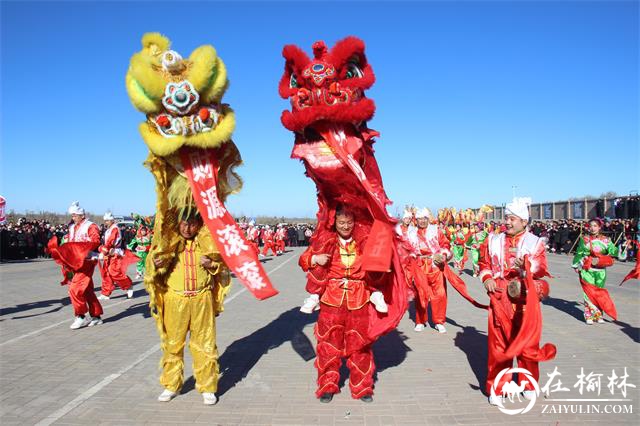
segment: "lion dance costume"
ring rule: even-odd
[[[387,214],[386,207],[390,202],[385,193],[373,149],[374,138],[379,134],[368,128],[366,122],[373,117],[375,109],[373,100],[366,98],[364,93],[376,80],[364,52],[365,44],[355,37],[348,37],[336,44],[330,51],[322,40],[314,43],[312,60],[297,45],[284,46],[285,71],[279,85],[280,96],[291,101],[291,110],[283,111],[281,120],[285,128],[296,133],[292,157],[303,161],[307,175],[316,183],[318,194],[318,225],[312,237],[310,246],[300,258],[300,265],[307,273],[307,292],[321,295],[321,309],[316,327],[318,384],[316,396],[339,393],[339,368],[345,356],[351,373],[350,385],[352,398],[372,396],[375,367],[370,345],[381,335],[396,327],[407,308],[407,288],[400,257],[400,239],[393,230],[397,222]],[[354,246],[338,247],[334,224],[336,207],[344,205],[355,214]],[[388,305],[388,313],[376,312],[366,295],[374,288],[382,292]],[[320,253],[330,254],[334,260],[326,267],[312,266],[311,256]]]
[[[215,344],[215,315],[222,311],[223,300],[229,289],[229,267],[256,298],[263,299],[276,294],[257,257],[224,204],[225,197],[241,188],[241,180],[233,171],[241,162],[241,157],[231,138],[235,125],[234,110],[220,101],[228,85],[225,66],[211,45],[199,46],[186,60],[170,48],[169,39],[157,33],[148,33],[142,37],[142,50],[132,56],[126,78],[126,87],[133,106],[147,115],[147,120],[140,124],[139,130],[150,152],[145,164],[155,177],[157,201],[152,243],[146,263],[145,286],[150,296],[150,308],[156,322],[164,355],[162,360],[163,370],[161,381],[167,390],[176,392],[182,384],[183,351],[187,330],[191,332],[190,347],[193,355],[197,390],[204,393],[215,392],[217,385],[217,350]],[[196,208],[205,223],[193,243],[183,239],[177,229],[179,219],[191,216]],[[201,276],[200,256],[207,256],[218,264],[212,280]],[[182,292],[173,285],[173,277],[179,269],[184,271]],[[156,267],[153,259],[163,260],[170,266]]]

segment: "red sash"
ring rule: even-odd
[[[219,198],[217,191],[219,166],[214,150],[202,150],[184,146],[180,151],[181,160],[192,191],[195,202],[202,217],[213,238],[220,248],[220,253],[228,267],[234,272],[236,276],[255,297],[262,300],[277,294],[277,290],[273,287],[260,262],[257,255],[245,238],[244,234]]]

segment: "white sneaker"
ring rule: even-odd
[[[490,395],[488,399],[490,405],[495,406],[497,406],[503,402],[503,398],[501,396],[495,395],[497,396],[491,395]]]
[[[435,324],[435,327],[434,327],[438,332],[442,334],[447,332],[446,329],[443,324]]]
[[[96,298],[99,300],[110,300],[110,297],[103,294],[101,294]]]
[[[102,321],[101,317],[96,317],[91,319],[88,325],[88,327],[90,327],[103,324],[103,319]]]
[[[141,279],[142,277],[142,275],[140,273],[136,273],[135,278],[137,280]]]
[[[388,311],[388,307],[384,299],[383,295],[380,291],[376,291],[371,293],[370,298],[371,304],[372,302],[375,307],[376,311],[383,313],[387,313]]]
[[[72,324],[70,325],[70,329],[78,329],[86,326],[89,325],[89,324],[91,320],[87,317],[85,315],[84,319],[83,317],[76,316]]]
[[[130,288],[131,289],[128,289],[126,293],[127,295],[127,299],[132,299],[134,291]]]
[[[536,396],[536,392],[533,390],[522,391],[522,396],[527,400],[531,400]]]
[[[605,320],[603,318],[599,318],[597,321],[597,323],[601,324],[605,323]]]
[[[215,405],[217,402],[217,398],[215,394],[213,393],[204,392],[203,394],[202,392],[204,406],[205,405]]]
[[[300,309],[301,312],[305,313],[310,314],[315,310],[319,309],[319,295],[315,294],[311,294],[309,297],[304,300],[303,304]]]
[[[415,329],[414,327],[414,331],[419,332],[423,331],[425,327],[425,325],[423,324],[416,324]]]
[[[157,397],[158,401],[163,402],[168,402],[172,399],[177,395],[176,392],[171,391],[167,389],[166,389]]]
[[[593,325],[594,323],[592,319],[587,319],[586,322],[587,325]]]

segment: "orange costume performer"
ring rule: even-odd
[[[495,378],[502,370],[513,367],[513,358],[517,359],[518,367],[528,370],[536,381],[539,379],[539,362],[555,358],[556,348],[552,343],[539,347],[542,328],[542,319],[540,300],[549,295],[549,285],[542,278],[548,275],[547,264],[544,241],[526,230],[514,236],[505,233],[490,234],[480,248],[480,272],[479,276],[483,283],[490,279],[496,282],[496,291],[489,293],[490,301],[488,327],[488,370],[486,382],[486,392],[491,394],[492,387],[499,392],[504,384],[511,381],[511,374],[504,374],[500,382],[494,385]],[[506,205],[505,215],[514,215],[526,221],[529,217],[527,204],[516,199],[511,203]],[[535,390],[531,382],[524,385],[525,392]],[[516,263],[517,259],[524,262],[520,268]],[[522,376],[519,380],[521,386]]]

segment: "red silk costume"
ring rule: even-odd
[[[309,292],[322,295],[323,300],[318,327],[318,373],[330,383],[337,383],[337,370],[324,364],[327,357],[343,352],[348,356],[354,384],[352,395],[356,397],[371,394],[367,364],[374,370],[369,347],[380,336],[395,328],[406,311],[407,303],[407,287],[401,262],[400,237],[393,232],[397,221],[388,214],[385,207],[391,203],[384,190],[381,175],[374,155],[373,142],[378,133],[367,127],[367,121],[372,118],[375,108],[374,102],[365,96],[364,91],[373,85],[375,77],[364,52],[364,42],[354,37],[346,37],[330,49],[321,41],[313,44],[313,59],[295,45],[284,46],[285,70],[279,85],[280,96],[291,101],[291,110],[284,110],[280,119],[285,127],[295,133],[295,141],[291,157],[303,161],[307,175],[316,183],[318,207],[318,223],[307,250],[300,260],[302,268],[309,271],[307,286]],[[336,252],[336,236],[334,225],[336,208],[342,203],[355,215],[354,239],[357,243],[357,255],[360,271],[380,271],[376,287],[383,293],[389,311],[385,314],[379,313],[368,303],[361,309],[348,311],[348,302],[338,306],[328,306],[326,300],[334,301],[335,279],[325,268],[310,268],[309,260],[313,254]],[[330,351],[324,343],[333,332],[331,326],[337,320],[346,331],[357,330],[359,338],[345,337],[344,346],[336,346]],[[317,391],[335,393],[337,386],[331,385]]]
[[[274,236],[275,240],[275,244],[277,252],[284,253],[286,246],[285,240],[286,238],[286,231],[284,227],[279,227],[276,231]]]
[[[542,318],[539,300],[549,294],[548,284],[541,279],[548,275],[546,253],[543,241],[529,232],[523,232],[515,236],[510,236],[504,233],[498,234],[490,234],[480,248],[479,275],[483,283],[492,278],[496,281],[497,291],[489,293],[490,299],[488,326],[488,369],[486,383],[486,391],[490,394],[495,378],[503,369],[512,367],[514,356],[517,360],[518,367],[527,369],[535,380],[539,380],[539,362],[555,358],[556,348],[551,344],[545,344],[542,348],[539,346],[542,328]],[[507,287],[510,281],[519,281],[527,293],[525,298],[512,299],[507,292]],[[505,374],[494,389],[501,390],[504,383],[511,381],[511,374]],[[515,259],[527,258],[525,268],[515,267]],[[525,390],[534,390],[532,383],[525,383]]]
[[[444,324],[446,318],[447,296],[446,281],[444,275],[445,264],[438,266],[433,261],[433,256],[439,254],[443,256],[445,263],[451,257],[450,242],[436,224],[429,224],[427,228],[422,228],[411,234],[410,241],[417,259],[411,263],[416,295],[416,324],[427,324],[427,307],[431,302],[432,314],[432,319],[435,324]]]
[[[104,256],[101,268],[100,267],[102,280],[101,293],[106,296],[110,296],[116,285],[124,291],[128,290],[132,285],[131,279],[127,276],[125,271],[127,263],[124,260],[124,251],[120,248],[121,242],[121,236],[120,231],[117,225],[113,223],[105,232],[104,239],[104,243],[99,247],[98,251]],[[135,261],[139,260],[135,257]]]
[[[358,398],[373,394],[373,376],[375,369],[371,347],[371,343],[368,338],[369,317],[372,307],[368,299],[373,288],[373,279],[362,269],[362,254],[363,240],[357,241],[353,238],[347,242],[335,236],[324,245],[324,253],[331,255],[326,266],[312,264],[313,250],[309,249],[300,257],[300,266],[314,278],[309,280],[318,286],[310,289],[321,295],[321,307],[315,330],[317,341],[317,358],[315,363],[318,373],[316,396],[320,397],[324,393],[339,393],[340,366],[343,358],[347,358],[347,365],[350,371],[350,386],[352,398]]]
[[[269,229],[265,229],[262,233],[262,239],[264,244],[262,252],[262,256],[266,256],[269,249],[271,251],[275,257],[277,255],[276,248],[274,241],[274,232]]]
[[[84,218],[80,224],[70,224],[68,233],[64,238],[66,243],[59,247],[55,236],[48,242],[48,250],[54,260],[62,267],[65,278],[61,284],[69,284],[69,294],[74,310],[75,316],[84,316],[87,312],[93,317],[97,317],[103,314],[102,307],[94,292],[94,284],[92,278],[96,261],[91,259],[91,252],[97,249],[100,244],[100,234],[98,226]],[[71,272],[73,276],[69,282],[68,278]]]

